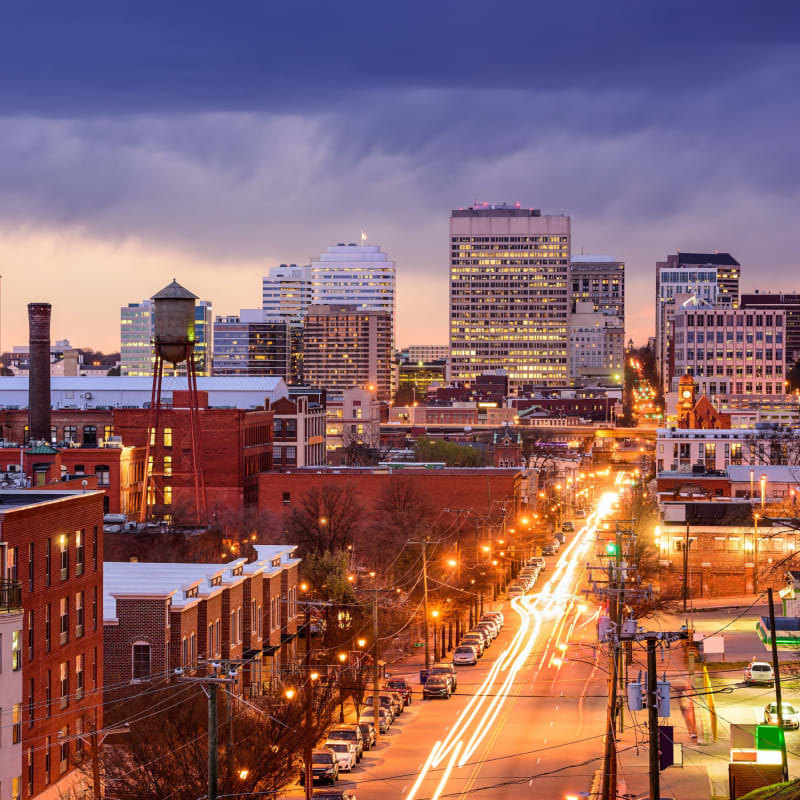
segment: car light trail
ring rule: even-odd
[[[560,634],[566,623],[566,611],[575,604],[573,589],[581,564],[581,555],[597,533],[600,521],[611,509],[618,496],[616,492],[607,492],[602,495],[595,510],[586,519],[584,525],[557,562],[551,576],[538,594],[512,599],[511,608],[520,616],[520,625],[512,640],[496,660],[485,678],[461,712],[445,738],[435,743],[405,800],[414,800],[424,780],[447,759],[447,763],[431,800],[437,800],[445,789],[455,766],[462,767],[469,762],[475,751],[485,740],[513,689],[517,675],[529,658],[541,631],[543,620],[560,614],[564,617],[548,639],[547,652],[554,637],[558,651],[551,654],[551,663],[560,668]],[[580,604],[569,628],[570,632],[574,629],[578,616],[587,609]],[[592,614],[581,626],[590,622],[597,616]]]

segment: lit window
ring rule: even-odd
[[[165,447],[172,447],[173,442],[172,441],[172,428],[164,428],[163,435],[163,442]]]
[[[164,486],[164,505],[168,505],[172,503],[172,486]]]
[[[172,477],[172,456],[164,456],[164,468],[163,472],[165,477]]]

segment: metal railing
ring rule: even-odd
[[[0,580],[0,613],[11,613],[21,611],[22,607],[22,598],[21,583],[17,581]]]

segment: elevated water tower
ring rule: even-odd
[[[146,521],[150,507],[164,505],[164,489],[167,479],[185,477],[185,472],[177,473],[170,467],[169,474],[165,475],[164,458],[167,445],[164,440],[161,390],[165,361],[176,366],[186,361],[189,402],[189,427],[191,439],[192,465],[195,493],[197,522],[202,525],[207,517],[207,505],[202,463],[202,452],[196,368],[194,356],[195,330],[195,303],[197,297],[174,280],[153,297],[153,342],[155,354],[145,465],[145,481],[140,520]]]

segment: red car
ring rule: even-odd
[[[412,685],[404,678],[391,678],[386,681],[386,688],[399,693],[403,696],[406,705],[410,705],[412,702]]]

